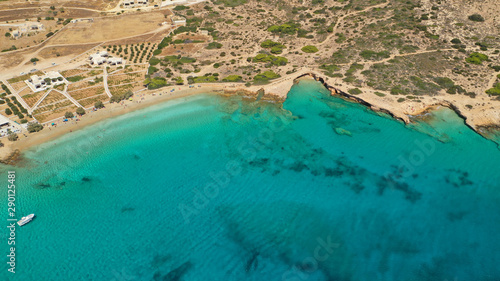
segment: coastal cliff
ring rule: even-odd
[[[291,87],[301,79],[313,79],[322,83],[324,87],[330,91],[332,95],[338,95],[342,97],[359,103],[370,108],[374,111],[383,112],[407,124],[412,122],[410,117],[418,117],[440,106],[447,107],[453,110],[456,114],[462,118],[467,126],[484,137],[493,140],[492,136],[496,131],[500,129],[500,113],[494,108],[500,108],[500,102],[495,100],[491,101],[494,105],[490,107],[483,106],[476,108],[470,108],[468,103],[472,102],[469,97],[459,96],[450,97],[449,95],[437,96],[423,96],[420,100],[416,101],[408,100],[404,102],[398,102],[396,97],[387,93],[384,97],[377,96],[374,89],[362,88],[362,94],[357,95],[351,94],[339,87],[352,88],[352,86],[344,85],[342,80],[333,78],[327,77],[311,69],[304,69],[293,74],[293,78],[285,78],[270,84],[260,89],[265,91],[265,96],[277,102],[284,102]]]

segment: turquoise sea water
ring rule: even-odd
[[[331,96],[317,82],[305,81],[293,88],[282,108],[264,102],[246,101],[242,98],[204,95],[177,100],[108,120],[42,145],[25,153],[26,160],[15,169],[17,177],[16,212],[18,217],[34,212],[38,215],[32,223],[16,230],[16,274],[7,272],[8,232],[4,226],[0,239],[3,259],[0,280],[104,280],[108,281],[157,280],[433,280],[500,280],[500,151],[496,144],[474,133],[451,111],[445,108],[435,111],[422,122],[409,126],[371,111],[360,105]],[[7,218],[7,193],[4,187],[2,194],[1,218]],[[1,167],[1,178],[5,187],[8,167]]]

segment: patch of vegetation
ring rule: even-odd
[[[280,77],[281,76],[272,71],[265,71],[263,72],[258,74],[254,77],[254,81],[257,83],[266,83],[270,80],[275,79]]]
[[[247,3],[247,0],[216,0],[212,2],[217,5],[223,5],[226,7],[234,7],[242,5]]]
[[[295,23],[291,22],[280,25],[276,25],[270,26],[267,30],[270,32],[278,34],[286,34],[291,35],[295,34],[298,30],[299,25]]]
[[[223,45],[220,43],[216,42],[212,42],[208,44],[206,48],[207,49],[218,49],[222,48]]]
[[[65,118],[69,119],[74,117],[74,114],[72,113],[73,112],[67,111],[64,116],[65,116]]]
[[[355,89],[350,89],[348,92],[353,95],[358,95],[362,93],[362,91],[358,88],[353,88]]]
[[[86,113],[84,108],[80,107],[79,106],[76,110],[76,113],[81,116],[84,115],[86,114],[84,113]]]
[[[251,60],[254,62],[263,62],[268,63],[271,65],[279,66],[283,66],[287,64],[288,63],[288,59],[284,57],[282,57],[271,55],[263,54],[259,54]]]
[[[112,95],[111,100],[110,98],[110,103],[117,103],[123,100],[129,99],[129,98],[133,96],[133,92],[129,90],[130,91],[124,92],[126,93],[116,94]]]
[[[73,76],[71,77],[67,77],[66,80],[68,80],[70,82],[77,82],[83,79],[83,77],[81,76]]]
[[[315,53],[319,51],[318,48],[312,45],[309,45],[302,47],[301,50],[306,53]]]
[[[98,109],[104,108],[104,105],[102,101],[97,101],[94,105],[95,108]]]
[[[335,75],[336,74],[332,73],[341,69],[336,65],[332,64],[324,64],[319,67],[319,68],[324,70],[324,74],[330,77],[334,77]]]
[[[486,89],[486,94],[491,95],[495,95],[500,96],[500,83],[496,83],[493,88],[491,88],[487,90]]]
[[[286,48],[284,45],[278,42],[275,42],[271,40],[265,40],[265,41],[261,43],[261,47],[264,48],[268,49],[270,48],[271,53],[276,54],[280,54],[282,53],[284,48]]]
[[[484,18],[479,14],[475,13],[477,14],[473,14],[468,17],[469,20],[476,22],[484,22]]]
[[[471,53],[466,59],[465,58],[466,62],[479,65],[480,64],[482,64],[482,62],[488,60],[488,56],[484,54],[476,52],[473,52],[475,53]]]
[[[219,78],[219,74],[218,73],[212,74],[213,73],[208,73],[203,76],[193,77],[188,77],[188,84],[197,83],[214,83],[218,82]]]
[[[150,90],[155,89],[161,88],[169,85],[164,77],[155,77],[153,78],[146,78],[146,79],[143,84]],[[111,100],[110,101],[111,103]]]
[[[222,79],[222,81],[227,82],[238,82],[242,81],[242,77],[238,75],[230,75]]]
[[[154,66],[155,65],[159,64],[161,61],[161,60],[155,57],[153,57],[149,60],[149,64]]]
[[[175,6],[173,10],[177,11],[181,11],[185,10],[190,9],[189,7],[182,5],[178,5],[176,6]]]
[[[37,132],[43,130],[43,125],[40,124],[36,122],[31,122],[27,124],[27,129],[29,133]]]
[[[387,51],[376,52],[371,50],[364,50],[360,52],[360,56],[368,60],[379,60],[383,59],[388,58],[390,57],[390,53]]]

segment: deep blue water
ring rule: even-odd
[[[317,82],[305,81],[293,88],[282,108],[263,102],[247,101],[240,97],[204,95],[172,101],[105,121],[37,147],[25,153],[25,161],[15,169],[17,177],[16,211],[18,217],[34,212],[38,215],[32,223],[16,230],[16,274],[7,273],[8,235],[5,226],[0,238],[3,259],[0,280],[104,280],[108,281],[157,280],[351,280],[438,280],[442,281],[483,280],[500,280],[500,151],[496,144],[474,133],[452,111],[445,108],[435,111],[423,122],[407,126],[388,117],[373,112],[360,105],[331,96]],[[7,193],[5,187],[2,196],[1,217],[7,218]],[[6,171],[12,168],[1,167],[2,185],[6,186]]]

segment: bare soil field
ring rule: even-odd
[[[24,55],[28,53],[29,52],[16,52],[16,55],[10,55],[7,53],[0,54],[0,68],[8,68],[19,65],[24,59]]]
[[[87,0],[83,1],[67,0],[62,0],[36,1],[14,0],[8,0],[0,2],[0,9],[2,10],[6,9],[34,7],[54,6],[58,8],[63,7],[74,7],[90,9],[101,10],[105,10],[113,8],[119,3],[119,0]]]
[[[153,12],[151,13],[146,13],[127,15],[116,17],[99,18],[94,20],[93,24],[89,26],[83,23],[85,26],[81,28],[77,28],[80,23],[74,23],[75,28],[65,30],[58,34],[51,40],[51,44],[75,44],[91,42],[100,42],[109,41],[126,37],[140,35],[144,33],[153,31],[159,27],[158,24],[164,20],[163,13]]]
[[[42,49],[38,54],[39,57],[45,59],[49,59],[58,57],[62,56],[75,55],[75,56],[91,49],[98,45],[96,44],[84,44],[84,45],[62,46],[48,46]]]
[[[17,8],[10,10],[6,10],[4,9],[0,10],[0,21],[8,21],[22,19],[35,19],[38,17],[46,18],[44,17],[53,17],[54,15],[51,9],[47,6],[48,7],[24,8]],[[101,16],[101,12],[76,8],[64,8],[64,13],[59,12],[56,17],[65,18],[87,18],[91,17],[93,18]]]

